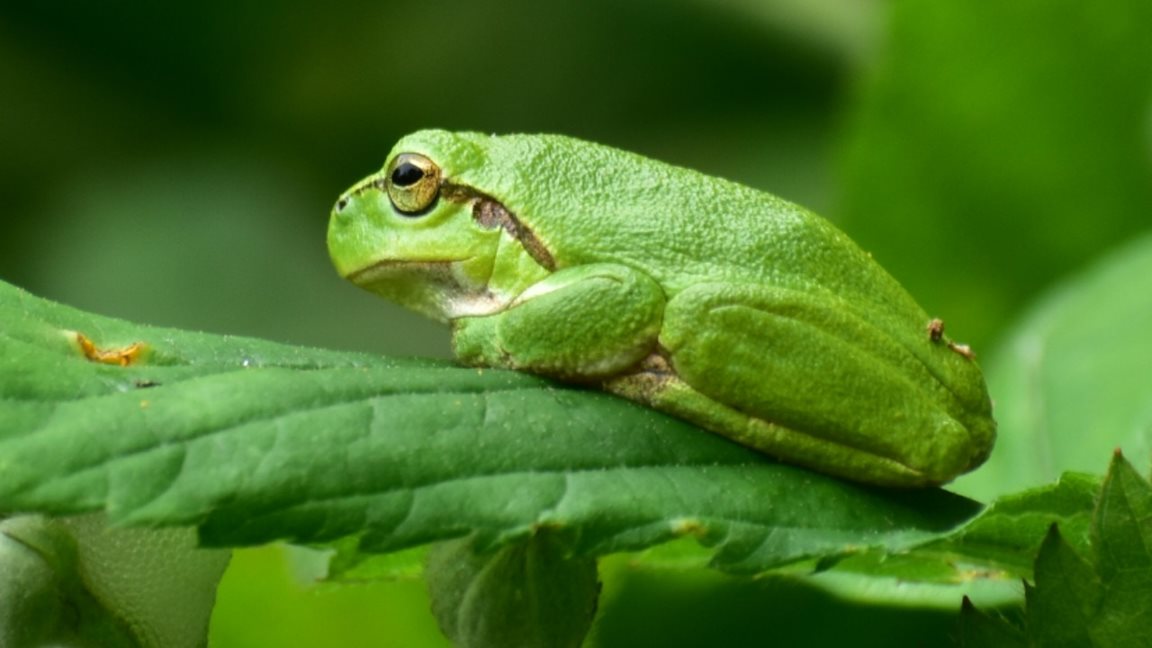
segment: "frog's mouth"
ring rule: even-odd
[[[422,261],[394,260],[382,260],[348,274],[346,279],[363,288],[434,319],[445,322],[461,317],[487,315],[503,311],[508,305],[513,297],[494,292],[484,285],[478,285],[463,269],[469,259],[455,261],[426,260]]]

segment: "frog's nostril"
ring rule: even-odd
[[[340,198],[336,204],[336,212],[340,212],[344,210],[348,203],[348,198]]]

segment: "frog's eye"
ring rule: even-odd
[[[417,215],[428,209],[436,201],[440,184],[440,168],[430,159],[422,155],[411,153],[403,153],[396,156],[388,167],[386,181],[388,195],[394,207],[404,214]]]

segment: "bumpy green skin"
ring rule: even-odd
[[[879,265],[827,221],[779,198],[740,185],[595,144],[559,136],[537,135],[490,136],[423,130],[403,138],[389,154],[419,153],[439,165],[443,184],[437,201],[417,217],[396,211],[386,191],[387,171],[369,177],[342,195],[332,215],[327,241],[337,270],[363,287],[452,325],[454,349],[460,360],[473,365],[508,367],[591,384],[670,413],[773,456],[845,478],[879,485],[922,486],[941,484],[979,465],[989,454],[996,433],[989,398],[977,363],[926,330],[930,318]]]

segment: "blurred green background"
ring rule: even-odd
[[[1152,4],[1144,0],[1022,0],[1016,2],[809,0],[658,0],[482,3],[457,0],[434,2],[203,2],[182,7],[130,0],[115,2],[4,3],[0,20],[0,279],[83,309],[154,324],[401,355],[447,355],[447,332],[340,281],[328,264],[323,240],[328,210],[341,190],[378,167],[396,137],[423,126],[503,132],[560,132],[610,144],[764,188],[827,215],[876,256],[955,336],[985,355],[1032,296],[1107,250],[1151,228],[1152,194]],[[759,645],[771,637],[823,646],[840,632],[856,645],[935,645],[952,630],[950,614],[880,614],[780,584],[736,582],[716,575],[637,573],[618,560],[611,567],[596,645],[696,645],[721,631],[729,645]],[[304,592],[291,564],[274,548],[241,553],[222,590],[213,646],[441,645],[418,582],[388,583],[334,591]],[[820,621],[830,614],[845,620],[841,631]],[[1146,290],[1147,278],[1136,277],[1133,290]]]

